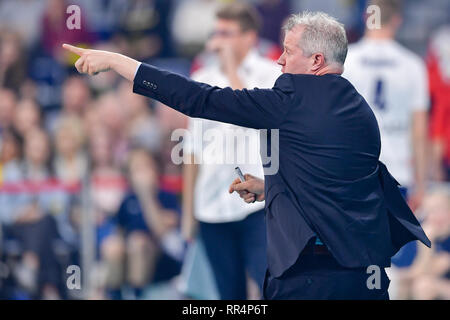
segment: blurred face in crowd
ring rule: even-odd
[[[133,93],[132,89],[132,85],[127,81],[122,81],[119,87],[119,96],[120,104],[122,105],[128,119],[133,119],[141,115],[145,112],[149,110],[146,100],[144,96]]]
[[[286,32],[283,45],[284,46],[284,50],[277,63],[282,66],[281,70],[283,73],[300,74],[313,74],[312,68],[314,64],[315,54],[310,57],[305,57],[302,50],[299,46],[300,41],[302,36],[303,28],[302,26],[297,26],[292,29]]]
[[[0,89],[0,127],[4,128],[9,126],[12,125],[12,124],[14,117],[16,107],[16,103],[17,103],[15,94],[10,90],[4,89]]]
[[[145,150],[135,150],[130,153],[128,166],[129,170],[129,178],[133,186],[144,186],[149,185],[155,188],[158,183],[158,176],[156,163],[152,156],[148,154]]]
[[[112,142],[109,133],[106,128],[98,127],[92,131],[92,135],[90,135],[89,147],[93,162],[95,166],[106,166],[110,164],[112,159]]]
[[[79,119],[75,118],[67,118],[63,119],[58,128],[56,134],[56,148],[58,153],[63,157],[71,157],[77,154],[82,145],[83,141],[83,129],[82,124]]]
[[[114,93],[106,93],[100,97],[97,103],[98,113],[99,111],[99,117],[102,122],[112,134],[116,135],[120,135],[124,122],[124,109],[119,103],[117,95]]]
[[[20,41],[18,37],[12,34],[5,34],[0,41],[0,64],[4,67],[10,66],[18,61],[20,57]]]
[[[94,104],[89,106],[85,113],[83,115],[83,120],[84,126],[86,130],[86,134],[87,136],[91,136],[92,134],[99,125],[100,122],[101,124],[99,112],[94,103]]]
[[[49,139],[46,133],[39,129],[34,129],[29,131],[25,138],[25,156],[28,162],[36,166],[44,166],[49,159],[50,155],[50,144]]]
[[[39,106],[32,100],[28,99],[19,102],[15,115],[14,125],[17,131],[19,131],[23,136],[27,131],[39,126],[40,119]]]
[[[67,113],[72,114],[81,114],[86,108],[89,103],[90,99],[90,92],[88,86],[82,78],[78,76],[73,76],[64,83],[62,100],[64,109]]]
[[[252,30],[243,31],[238,21],[222,19],[217,19],[211,39],[207,42],[207,47],[214,52],[218,52],[226,47],[231,50],[236,59],[240,60],[244,58],[250,49],[255,46],[257,39],[257,32]]]
[[[1,155],[0,153],[1,158],[0,161],[4,164],[10,161],[18,159],[20,156],[20,144],[17,137],[14,135],[9,131],[5,131],[2,135],[1,146]]]
[[[46,13],[50,19],[52,23],[57,23],[64,19],[64,15],[67,7],[65,0],[49,0],[47,3]]]

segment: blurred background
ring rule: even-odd
[[[197,267],[190,243],[184,240],[180,231],[182,188],[182,168],[171,161],[170,154],[175,143],[169,139],[173,129],[187,127],[186,117],[152,100],[133,94],[130,84],[111,72],[92,77],[79,76],[73,66],[77,57],[62,51],[61,43],[119,52],[187,76],[208,64],[209,56],[203,48],[214,27],[215,12],[220,5],[233,1],[205,0],[0,0],[0,299],[217,299],[213,277],[203,264]],[[405,0],[402,11],[403,21],[395,39],[421,58],[427,71],[428,95],[426,148],[421,151],[427,160],[425,193],[415,205],[415,213],[433,237],[434,248],[425,253],[413,242],[397,255],[391,271],[391,299],[450,299],[450,206],[449,197],[450,161],[450,2],[446,0]],[[265,57],[276,60],[281,53],[282,34],[281,27],[286,17],[301,10],[324,11],[345,24],[350,44],[359,41],[365,32],[364,14],[367,7],[367,0],[251,0],[263,21],[257,49]],[[141,201],[141,186],[150,189],[156,200],[157,219],[150,219]],[[71,3],[81,7],[81,30],[68,30],[66,9]],[[80,287],[71,290],[67,285],[70,265],[79,266],[81,271]]]

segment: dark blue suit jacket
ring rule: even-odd
[[[368,104],[348,81],[340,76],[331,74],[322,76],[282,74],[271,89],[236,90],[214,87],[193,81],[184,77],[143,64],[138,69],[134,82],[134,92],[153,98],[189,116],[214,120],[257,129],[279,129],[279,170],[276,175],[265,175],[265,198],[268,246],[268,269],[275,278],[281,275],[296,261],[308,241],[317,234],[341,265],[347,267],[362,267],[373,265],[384,267],[390,266],[390,259],[405,243],[418,239],[430,247],[430,242],[398,190],[398,184],[379,160],[381,144],[378,124]]]

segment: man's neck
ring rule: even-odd
[[[366,30],[365,37],[366,39],[377,40],[393,40],[395,37],[395,31],[389,28],[382,28],[380,29]]]
[[[334,64],[330,64],[332,65],[327,65],[313,73],[315,75],[319,76],[327,74],[336,74],[340,75],[342,74],[344,70],[342,65]]]

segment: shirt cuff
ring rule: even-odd
[[[134,80],[138,71],[139,67],[141,66],[142,62],[139,62],[136,68],[133,79]]]

